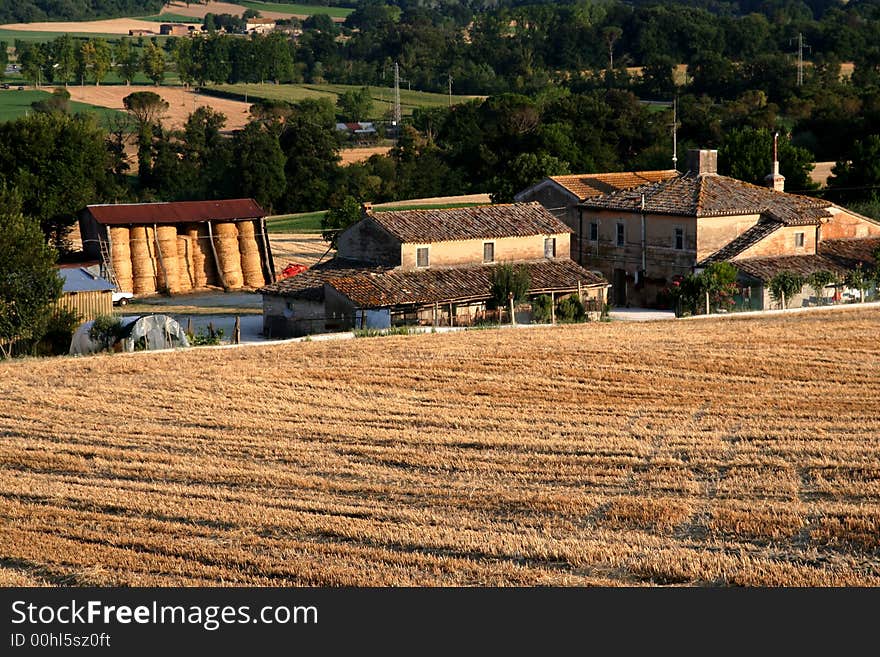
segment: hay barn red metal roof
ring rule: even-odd
[[[195,223],[209,221],[236,221],[266,217],[266,213],[253,199],[247,198],[235,199],[204,201],[187,201],[152,203],[92,205],[85,208],[99,224],[106,225]]]

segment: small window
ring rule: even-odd
[[[556,239],[551,237],[552,238],[545,238],[544,245],[544,257],[549,259],[550,258],[556,258]]]
[[[625,246],[625,224],[621,222],[616,223],[616,242],[617,246],[621,247]]]
[[[429,247],[418,247],[417,250],[417,267],[429,267]]]
[[[590,228],[589,237],[590,241],[596,242],[598,241],[599,225],[597,221],[590,222]]]
[[[494,262],[494,242],[485,242],[483,246],[483,262],[489,263],[490,262]]]
[[[799,233],[795,233],[795,246],[798,248],[803,248],[804,246],[804,233],[802,232],[797,232]]]
[[[674,230],[674,248],[678,250],[684,250],[684,229],[677,226]]]

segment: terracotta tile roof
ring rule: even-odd
[[[98,223],[106,225],[150,224],[161,224],[211,221],[232,221],[265,217],[266,213],[252,198],[226,200],[123,204],[89,205],[84,210],[93,216]]]
[[[404,243],[431,243],[456,240],[479,239],[571,233],[571,229],[551,214],[537,202],[527,203],[504,204],[446,209],[424,210],[407,210],[376,212],[370,215],[373,221]]]
[[[367,263],[340,258],[334,258],[325,262],[317,264],[306,270],[291,277],[280,280],[256,291],[261,294],[280,296],[306,301],[322,302],[324,298],[324,283],[333,278],[349,276],[359,273],[380,272],[384,269]]]
[[[758,214],[786,225],[810,225],[819,223],[821,219],[832,216],[827,210],[832,204],[827,201],[804,196],[780,192],[720,175],[687,175],[616,192],[584,201],[584,207],[639,212],[643,194],[645,199],[645,211],[649,213],[703,217]]]
[[[837,239],[820,241],[818,249],[822,255],[844,262],[850,261],[862,263],[871,266],[877,264],[875,254],[880,247],[880,237],[865,238]]]
[[[678,176],[678,171],[674,170],[665,170],[624,172],[590,174],[577,174],[554,176],[549,178],[582,200],[649,183],[654,183]]]
[[[347,297],[360,308],[392,307],[402,305],[487,299],[491,297],[491,274],[497,265],[477,265],[473,266],[405,271],[392,270],[377,275],[362,271],[352,275],[328,280],[328,284]],[[551,291],[566,292],[577,290],[579,280],[584,288],[607,285],[606,281],[568,259],[528,261],[513,264],[527,267],[531,280],[530,293],[534,294]]]
[[[763,282],[767,282],[780,272],[789,271],[797,274],[804,278],[815,272],[826,270],[841,276],[845,275],[849,269],[830,259],[818,254],[814,255],[802,255],[753,258],[738,260],[732,263],[739,271],[747,274]]]
[[[702,267],[714,262],[718,262],[728,260],[738,255],[763,239],[783,226],[782,222],[772,221],[759,221],[757,224],[746,231],[722,248],[701,261],[697,266]]]
[[[776,274],[783,271],[791,271],[803,277],[822,270],[830,271],[841,277],[858,266],[872,267],[877,263],[873,253],[880,247],[880,238],[862,238],[854,239],[827,240],[820,242],[818,254],[813,255],[749,258],[732,262],[737,269],[762,281],[767,282]]]

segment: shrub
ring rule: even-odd
[[[89,338],[100,346],[100,350],[110,350],[115,343],[120,339],[122,330],[121,320],[118,317],[110,315],[101,315],[94,320],[92,325],[89,330]]]
[[[48,321],[44,335],[35,348],[36,355],[63,355],[69,352],[71,340],[76,329],[81,322],[81,318],[79,314],[71,310],[59,308],[53,314]]]
[[[356,338],[375,337],[391,335],[409,335],[416,332],[408,326],[397,326],[385,329],[370,328],[354,329],[353,333]]]
[[[224,334],[223,329],[215,329],[211,323],[207,328],[201,328],[195,333],[187,332],[187,338],[191,346],[202,346],[219,345]]]
[[[557,319],[562,322],[576,322],[583,321],[586,316],[584,307],[577,295],[571,295],[564,298],[557,303],[556,311]]]
[[[825,301],[824,292],[826,286],[837,282],[837,277],[831,272],[827,270],[820,270],[809,275],[806,279],[806,283],[812,288],[816,295],[818,304],[823,305]]]
[[[780,303],[783,308],[787,308],[790,299],[802,289],[804,284],[803,278],[791,271],[782,271],[773,276],[768,283],[770,294],[774,301]]]
[[[521,266],[516,268],[509,264],[501,264],[494,268],[491,275],[491,291],[493,299],[499,308],[506,308],[512,293],[515,304],[524,301],[531,283],[528,270]]]
[[[532,307],[532,312],[533,322],[538,323],[549,323],[552,317],[551,308],[551,297],[548,295],[541,295],[533,298],[531,303]]]

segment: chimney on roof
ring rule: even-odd
[[[370,202],[363,202],[361,208],[362,206],[362,214],[365,216],[372,215],[373,210],[372,209],[372,203]]]
[[[715,149],[688,149],[687,162],[689,172],[693,174],[704,175],[713,175],[717,174],[717,159],[718,151]]]
[[[780,173],[778,157],[778,139],[779,133],[775,132],[773,139],[773,162],[772,171],[769,175],[765,177],[765,184],[776,191],[783,192],[784,188],[785,178]]]

